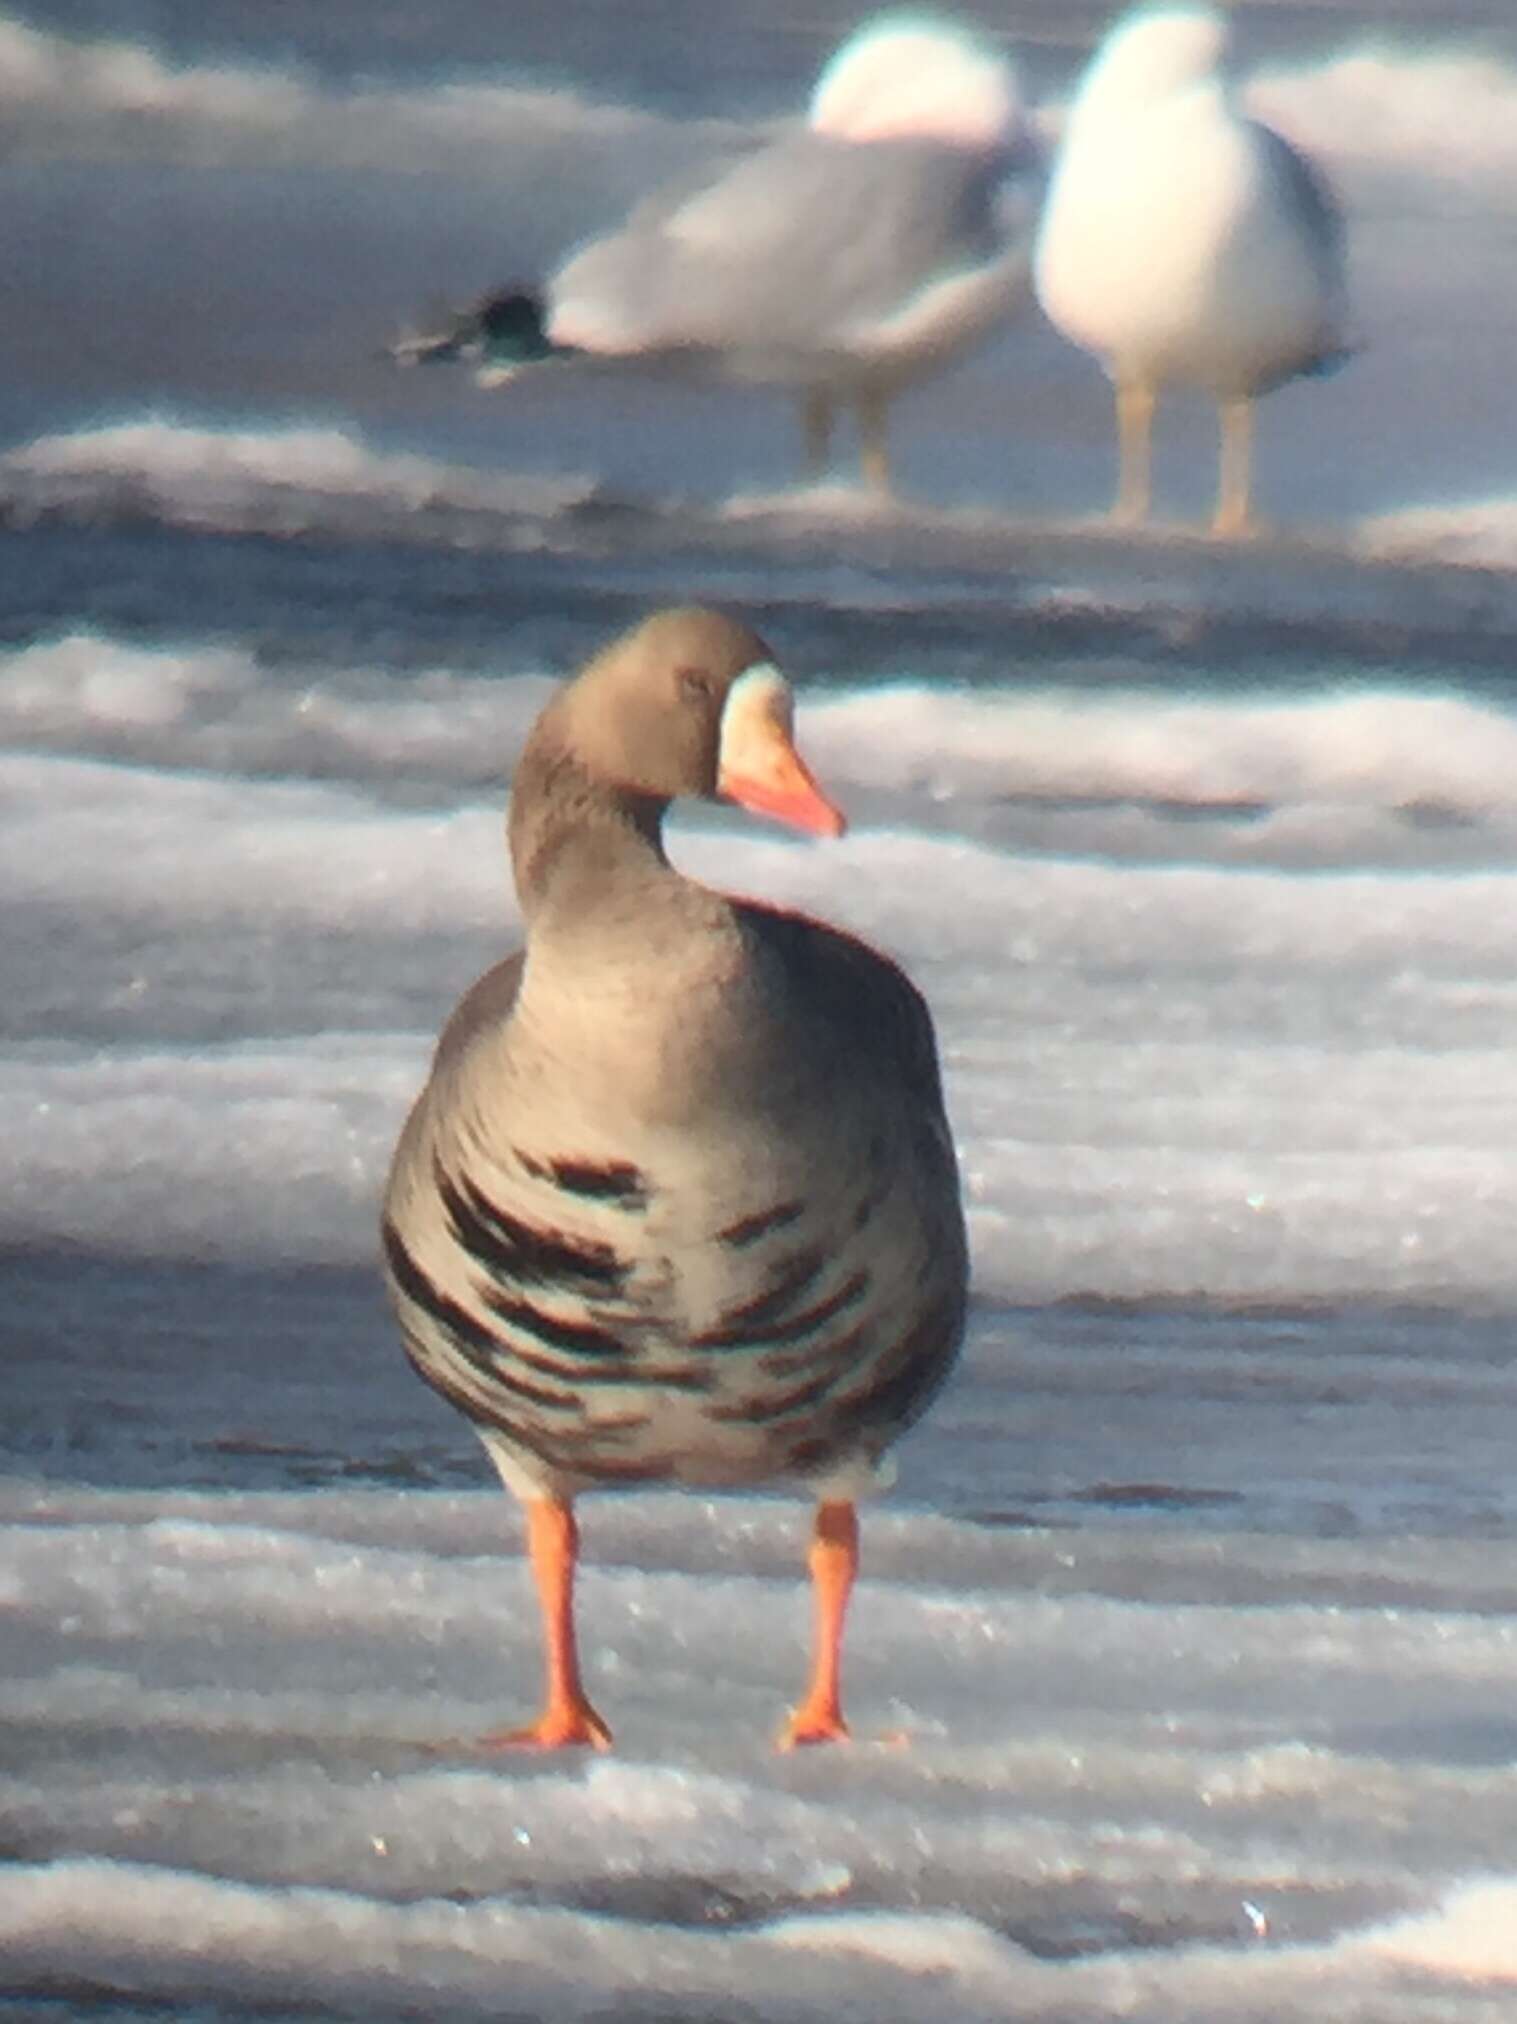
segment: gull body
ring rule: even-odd
[[[1218,403],[1224,437],[1215,531],[1235,535],[1250,525],[1253,404],[1258,397],[1294,377],[1327,371],[1346,356],[1343,224],[1331,193],[1309,160],[1273,130],[1237,111],[1221,69],[1227,38],[1222,18],[1207,6],[1143,10],[1120,23],[1095,55],[1074,99],[1054,166],[1035,251],[1034,274],[1039,302],[1056,329],[1100,360],[1115,386],[1121,470],[1114,514],[1129,523],[1145,519],[1150,505],[1150,438],[1155,407],[1163,389],[1185,385],[1207,393]]]
[[[483,384],[500,384],[545,359],[789,388],[800,398],[807,467],[816,475],[826,466],[837,406],[856,409],[866,481],[888,491],[887,413],[900,392],[963,358],[1031,304],[1030,257],[1039,167],[1009,64],[963,31],[940,23],[887,19],[861,31],[840,50],[816,86],[808,120],[740,161],[643,200],[619,228],[574,252],[539,292],[517,287],[494,292],[434,337],[407,340],[392,351],[403,362],[464,356],[476,361]]]

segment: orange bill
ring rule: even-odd
[[[768,663],[748,669],[730,689],[722,715],[717,788],[721,795],[752,812],[813,834],[835,837],[843,835],[847,823],[841,811],[826,797],[795,749],[792,731],[794,702],[788,681]]]

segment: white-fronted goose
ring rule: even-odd
[[[1137,10],[1114,27],[1085,74],[1068,116],[1037,240],[1033,277],[1041,305],[1056,329],[1104,363],[1116,392],[1120,472],[1114,517],[1133,524],[1147,517],[1150,494],[1150,441],[1156,400],[1166,386],[1193,386],[1217,400],[1222,424],[1221,476],[1213,527],[1218,534],[1239,535],[1250,527],[1253,411],[1256,397],[1295,377],[1326,372],[1346,358],[1343,227],[1336,203],[1315,167],[1273,130],[1236,110],[1221,70],[1227,33],[1223,18],[1209,5]]]
[[[666,859],[660,833],[669,801],[681,795],[730,800],[804,830],[836,836],[844,825],[793,749],[790,688],[753,632],[716,612],[688,609],[660,613],[610,645],[550,701],[531,732],[516,772],[508,827],[527,946],[485,974],[455,1009],[396,1150],[383,1213],[388,1283],[410,1355],[421,1375],[471,1418],[507,1487],[523,1501],[546,1641],[547,1694],[538,1720],[485,1742],[534,1749],[610,1741],[581,1684],[574,1633],[575,1495],[587,1489],[659,1484],[740,1485],[800,1477],[819,1500],[811,1556],[817,1624],[811,1681],[781,1740],[809,1744],[846,1735],[839,1694],[840,1635],[858,1558],[854,1499],[888,1446],[925,1408],[957,1353],[966,1299],[966,1254],[958,1185],[928,1009],[898,967],[857,940],[807,918],[722,896],[682,876]]]

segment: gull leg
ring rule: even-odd
[[[1151,501],[1151,436],[1156,403],[1155,389],[1143,382],[1119,381],[1115,387],[1119,454],[1119,483],[1111,517],[1124,525],[1138,525],[1147,520]]]
[[[867,489],[882,496],[889,496],[892,490],[887,442],[888,397],[878,389],[860,391],[856,398],[861,448],[861,467]]]
[[[840,1657],[845,1617],[858,1566],[859,1537],[856,1510],[852,1501],[838,1500],[818,1503],[809,1558],[814,1600],[814,1645],[811,1675],[803,1699],[788,1720],[777,1742],[780,1750],[848,1738],[849,1731],[842,1713],[840,1697]]]
[[[1254,401],[1247,395],[1220,402],[1221,440],[1219,495],[1211,530],[1218,536],[1236,537],[1249,531],[1254,412]]]
[[[535,1722],[523,1728],[494,1732],[480,1739],[480,1748],[508,1750],[551,1750],[587,1744],[603,1750],[611,1747],[611,1733],[586,1697],[580,1677],[574,1617],[573,1590],[579,1550],[578,1526],[569,1500],[545,1496],[527,1503],[529,1554],[543,1620],[546,1668],[546,1690],[543,1710]]]
[[[825,477],[829,464],[834,408],[831,393],[823,387],[811,387],[806,390],[802,400],[802,427],[805,457],[808,474],[814,481]]]

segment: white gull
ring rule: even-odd
[[[1221,71],[1226,25],[1209,6],[1143,9],[1119,22],[1092,59],[1069,113],[1036,243],[1034,273],[1039,302],[1056,329],[1101,360],[1115,386],[1121,467],[1114,514],[1126,522],[1142,521],[1150,508],[1150,433],[1159,392],[1170,385],[1200,388],[1218,401],[1222,425],[1221,473],[1214,531],[1237,535],[1250,524],[1253,413],[1255,398],[1294,377],[1328,370],[1346,355],[1343,229],[1336,203],[1314,165],[1273,130],[1235,109]]]

